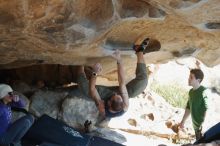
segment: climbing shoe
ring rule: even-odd
[[[144,39],[140,45],[133,45],[133,50],[136,52],[144,52],[145,49],[149,42],[149,38],[145,38],[147,39]]]
[[[145,39],[144,39],[140,45],[133,45],[133,50],[136,52],[143,52],[143,54],[152,52],[159,51],[161,47],[161,46],[160,42],[154,39],[151,39],[147,38]]]

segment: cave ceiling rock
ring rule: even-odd
[[[146,63],[162,63],[176,58],[188,56],[194,56],[209,66],[214,66],[220,63],[219,55],[220,53],[220,0],[121,0],[95,0],[91,1],[83,0],[29,0],[25,1],[19,0],[0,0],[0,55],[1,59],[0,64],[1,69],[27,66],[35,64],[61,64],[66,65],[91,64],[98,61],[110,67],[104,67],[107,69],[113,67],[113,62],[109,56],[115,48],[122,49],[124,59],[129,62],[134,62],[134,52],[131,50],[133,42],[137,39],[148,37],[153,38],[160,41],[162,45],[160,51],[149,53],[151,55],[145,55]]]

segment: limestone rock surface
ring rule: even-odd
[[[135,57],[132,57],[134,53],[131,49],[132,43],[137,39],[148,37],[153,38],[160,41],[162,46],[159,51],[145,55],[146,63],[161,63],[169,60],[186,56],[194,56],[209,66],[214,66],[220,63],[220,13],[220,0],[122,0],[36,0],[0,0],[0,55],[1,59],[0,64],[0,69],[5,69],[16,68],[38,64],[57,64],[68,65],[91,64],[98,61],[105,65],[104,69],[106,73],[112,71],[113,65],[112,58],[109,56],[115,48],[122,50],[127,64],[134,65]]]

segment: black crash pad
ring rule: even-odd
[[[38,118],[24,137],[25,142],[26,141],[31,141],[32,143],[40,145],[43,144],[43,146],[57,145],[68,146],[124,146],[120,144],[100,137],[92,136],[82,133],[79,132],[75,129],[60,121],[50,117],[48,115],[44,115],[39,118]]]

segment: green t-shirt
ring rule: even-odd
[[[191,89],[189,92],[189,97],[186,108],[189,109],[191,114],[193,126],[194,130],[199,130],[205,118],[205,112],[206,112],[208,108],[207,100],[206,88],[202,86],[199,87],[199,88],[195,90]]]

